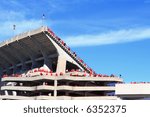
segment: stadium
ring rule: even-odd
[[[0,99],[5,100],[67,100],[87,100],[91,99],[98,100],[106,100],[129,99],[142,99],[149,96],[150,92],[148,89],[150,88],[150,83],[142,83],[124,84],[123,79],[117,76],[113,75],[98,74],[94,71],[74,52],[70,48],[64,41],[57,36],[55,34],[52,30],[45,26],[43,26],[38,29],[26,32],[18,35],[0,44],[0,74],[1,78],[0,91],[1,94]]]

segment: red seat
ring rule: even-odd
[[[70,47],[68,47],[69,52],[70,51]]]
[[[48,32],[53,36],[55,36],[55,34],[52,30],[48,29]]]
[[[61,40],[62,45],[64,45],[64,41]]]
[[[79,72],[79,69],[76,69],[76,72]]]
[[[50,73],[50,77],[51,76],[54,74]]]
[[[56,38],[59,42],[61,39],[57,36],[56,37]]]
[[[60,76],[64,75],[62,74],[64,73],[60,72]]]
[[[76,70],[72,69],[71,72],[74,72]]]
[[[102,77],[102,75],[100,74],[98,74],[98,77]]]
[[[41,77],[43,74],[44,73],[40,73]]]
[[[82,59],[78,60],[83,63],[83,60]]]
[[[84,73],[83,76],[86,77],[86,73]]]

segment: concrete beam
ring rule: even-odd
[[[21,51],[19,51],[14,47],[13,46],[8,44],[8,47],[7,48],[10,55],[11,53],[11,56],[13,56],[17,57],[17,59],[21,60],[19,61],[23,63],[24,60],[25,62],[24,57],[20,52]]]
[[[39,48],[44,58],[44,65],[42,66],[48,67],[46,68],[52,69],[52,63],[51,59],[48,59],[48,56],[44,49],[45,48],[43,44],[38,41],[37,39],[32,36],[29,37],[34,44]]]
[[[11,49],[7,46],[9,45],[6,46],[2,48],[1,49],[6,56],[7,54],[7,57],[12,59],[15,63],[19,61],[20,61],[17,55],[15,55],[17,54],[12,51],[14,50],[9,50]]]
[[[57,67],[56,72],[58,73],[63,72],[61,73],[65,73],[66,69],[66,60],[65,56],[59,55],[58,58],[57,63]]]
[[[34,51],[33,53],[32,49],[29,48],[28,45],[27,45],[21,41],[17,41],[17,42],[20,46],[23,50],[24,48],[24,50],[28,56],[32,59],[32,58],[36,58],[34,56]]]
[[[38,47],[42,54],[42,55],[46,57],[47,56],[46,53],[45,53],[43,48],[45,47],[43,46],[42,46],[40,42],[37,42],[39,41],[32,36],[29,37],[29,38],[34,44],[35,45]]]
[[[5,67],[10,64],[14,64],[12,63],[6,59],[4,59],[6,58],[2,56],[4,55],[0,55],[0,65],[1,63],[2,67]]]
[[[35,62],[36,57],[33,50],[32,51],[32,47],[31,49],[28,45],[21,41],[18,41],[18,43],[26,52],[30,58],[32,62],[32,68],[34,68],[37,64],[36,60]]]
[[[10,58],[9,56],[8,58],[7,54],[6,56],[3,50],[2,52],[0,48],[0,55],[3,59],[4,57],[4,60],[8,61],[9,64],[15,64],[15,62],[11,59]],[[6,62],[5,64],[7,64]]]

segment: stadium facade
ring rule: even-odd
[[[9,40],[6,41],[0,44],[0,68],[1,86],[0,92],[1,94],[0,99],[5,100],[10,99],[14,100],[16,99],[31,100],[35,100],[39,99],[46,100],[59,99],[64,100],[69,99],[73,100],[84,99],[106,99],[115,100],[119,98],[115,94],[116,89],[115,85],[123,83],[123,79],[112,74],[113,75],[107,76],[109,75],[96,74],[82,59],[78,57],[76,53],[71,51],[67,44],[57,36],[47,27],[41,27],[41,28],[24,33],[18,35]],[[118,95],[122,95],[119,91]]]

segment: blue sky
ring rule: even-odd
[[[112,73],[117,75],[121,74],[125,81],[125,82],[136,81],[149,81],[150,75],[150,19],[150,0],[6,0],[0,0],[0,26],[1,24],[0,33],[0,40],[1,42],[12,37],[15,33],[16,34],[33,29],[40,27],[42,24],[47,25],[73,49],[84,61],[98,73],[107,74],[112,74]],[[12,26],[14,23],[16,26],[16,31],[14,32],[12,30]],[[44,24],[42,21],[42,14],[45,14],[45,19]]]

